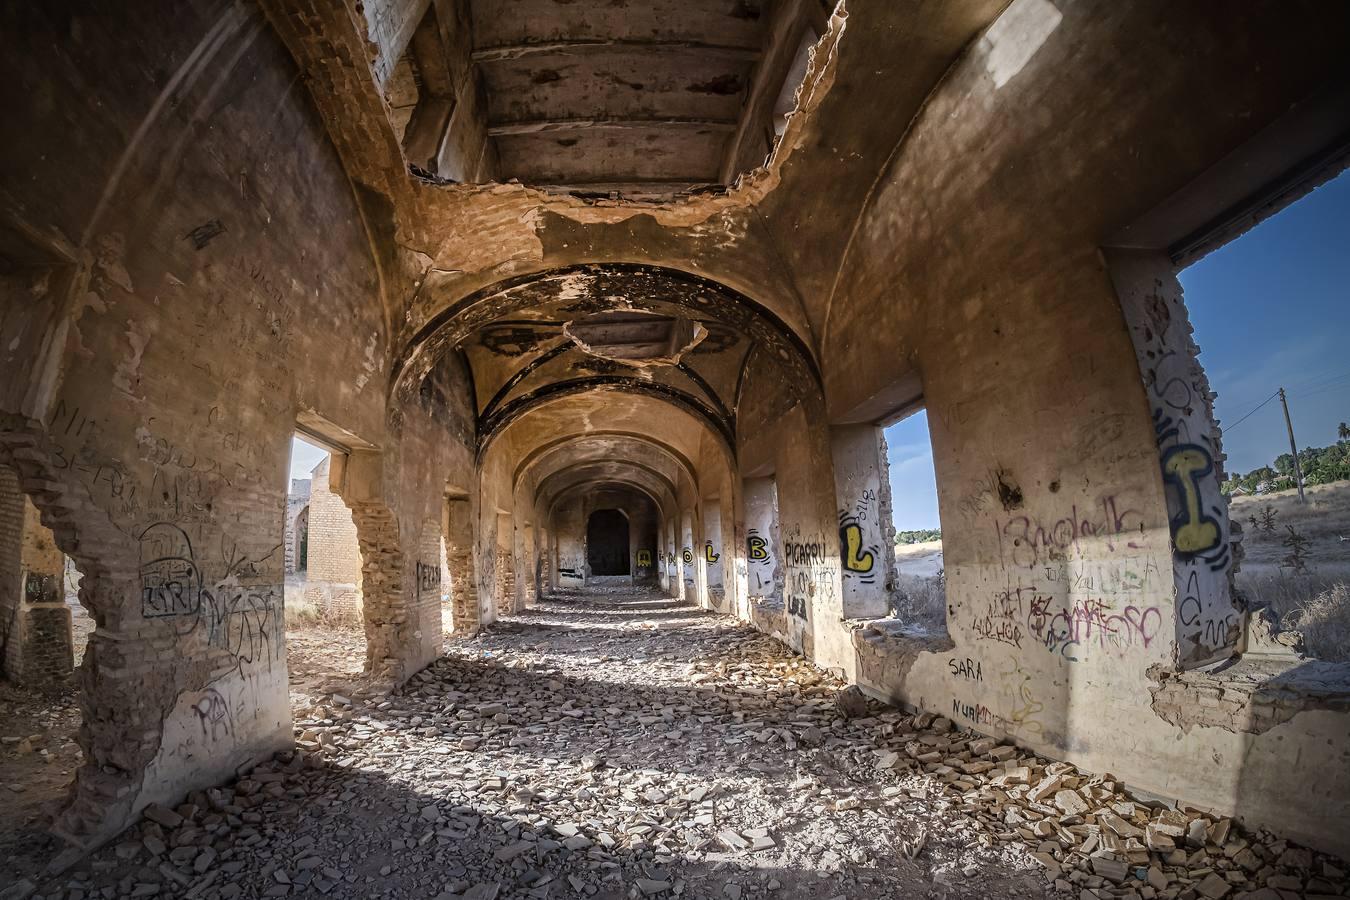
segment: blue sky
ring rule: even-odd
[[[307,442],[298,436],[292,438],[290,465],[290,479],[309,479],[311,470],[327,455],[327,451]]]
[[[1277,455],[1288,452],[1288,441],[1278,399],[1237,423],[1281,387],[1286,387],[1294,429],[1300,446],[1325,446],[1335,442],[1338,422],[1350,421],[1350,175],[1348,171],[1180,273],[1200,355],[1217,396],[1216,413],[1223,427],[1228,473],[1244,473],[1272,462]],[[934,471],[926,415],[921,412],[887,428],[895,524],[898,531],[939,527]]]
[[[921,411],[886,428],[885,435],[888,447],[892,493],[893,517],[897,530],[915,530],[939,527],[939,521],[934,466],[926,412]]]
[[[1227,472],[1244,473],[1272,462],[1277,455],[1288,452],[1288,440],[1278,398],[1238,424],[1240,420],[1282,386],[1286,389],[1295,435],[1301,447],[1334,444],[1339,421],[1350,421],[1350,172],[1340,176],[1183,271],[1180,276],[1202,360],[1216,394],[1216,414],[1221,422]]]

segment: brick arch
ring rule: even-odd
[[[138,581],[133,562],[139,558],[135,542],[114,524],[106,511],[91,497],[86,485],[71,475],[72,467],[40,422],[17,415],[0,413],[0,463],[17,471],[21,490],[30,498],[61,552],[74,561],[82,575],[78,599],[96,622],[83,659],[76,672],[77,693],[82,719],[77,738],[84,758],[51,831],[78,845],[91,846],[121,827],[133,811],[145,771],[160,749],[163,721],[176,700],[176,678],[138,679],[128,652],[108,632],[118,630]]]

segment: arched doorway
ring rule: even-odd
[[[587,526],[587,562],[592,576],[625,576],[631,574],[629,555],[629,530],[628,519],[619,509],[600,509],[591,513]]]

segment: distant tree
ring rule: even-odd
[[[1292,475],[1294,466],[1294,458],[1292,454],[1285,453],[1277,456],[1274,462],[1274,467],[1277,472],[1282,475]]]
[[[1272,480],[1276,477],[1276,472],[1269,467],[1262,467],[1247,474],[1242,480],[1242,485],[1250,492],[1256,492],[1258,487],[1264,482],[1268,482]]]
[[[1338,428],[1338,441],[1350,441],[1350,426],[1345,422],[1340,422]]]
[[[941,529],[922,529],[918,530],[896,531],[895,540],[896,545],[922,543],[930,541],[941,540]]]

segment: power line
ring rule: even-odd
[[[1277,390],[1259,405],[1250,411],[1236,422],[1231,425],[1222,427],[1224,432],[1229,432],[1245,421],[1276,397],[1277,397],[1281,391]]]
[[[1332,383],[1350,378],[1350,372],[1346,372],[1338,375],[1334,375],[1319,379],[1315,379],[1309,382],[1296,386],[1296,391],[1305,392],[1314,388],[1321,388]]]
[[[1313,390],[1305,390],[1301,392],[1303,396],[1311,396],[1335,390],[1344,390],[1347,386],[1336,383],[1350,378],[1350,374],[1339,379],[1335,379]]]

